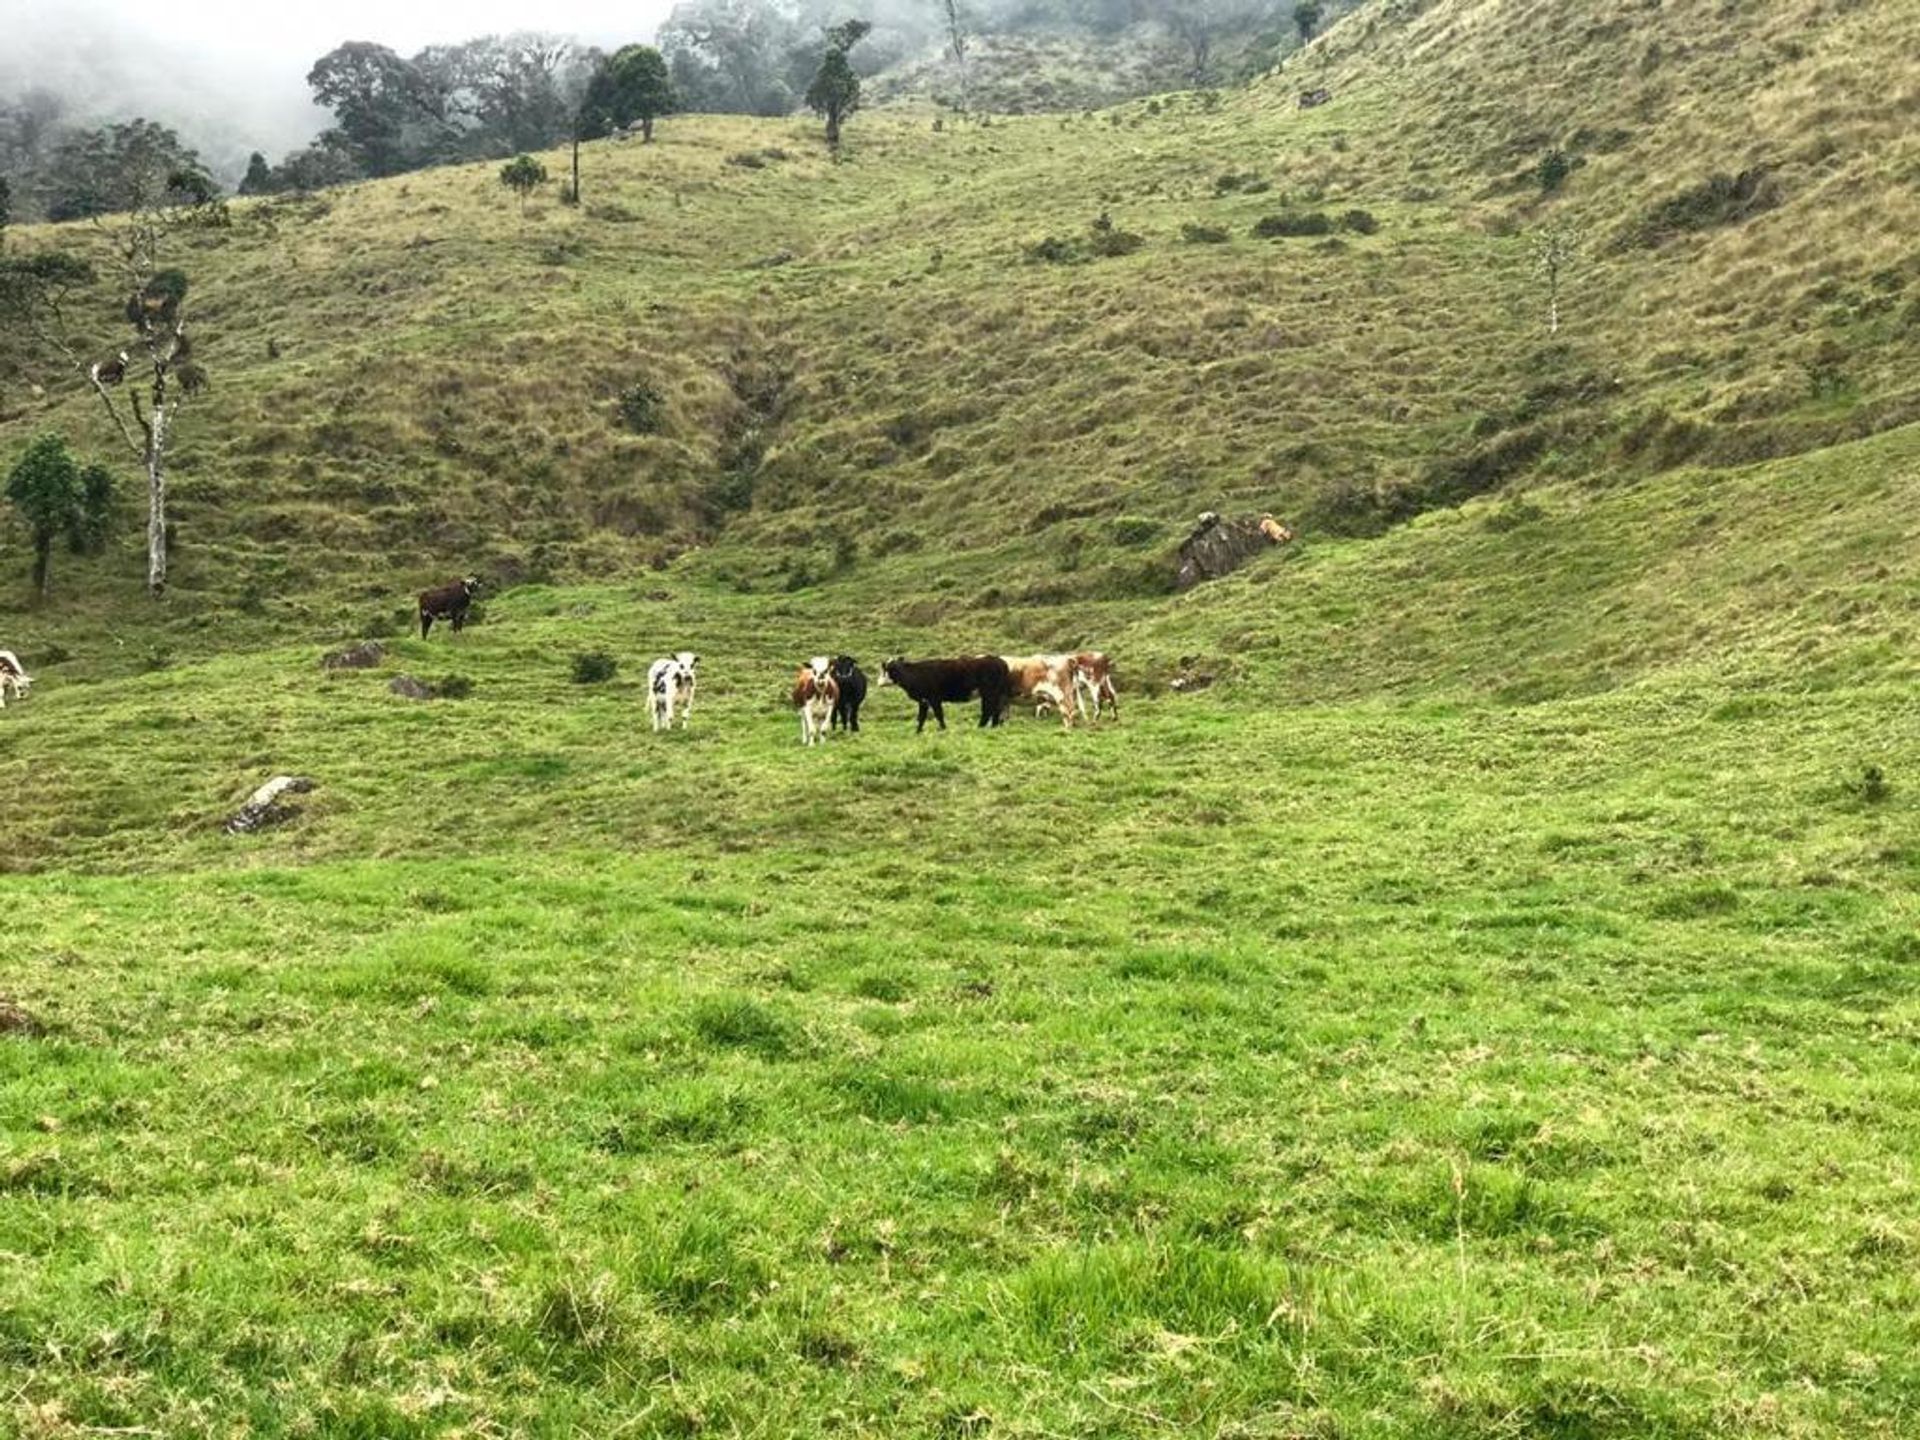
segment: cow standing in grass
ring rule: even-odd
[[[648,680],[648,705],[654,732],[670,730],[677,719],[683,730],[690,719],[696,686],[696,669],[699,657],[691,652],[679,652],[674,656],[657,659],[650,668]]]
[[[839,697],[832,714],[831,725],[857,734],[860,728],[859,715],[868,693],[868,677],[853,657],[842,655],[832,659],[830,672],[839,689]]]
[[[1073,657],[1063,654],[1002,657],[1009,668],[1011,698],[1036,701],[1036,713],[1043,713],[1047,707],[1058,709],[1064,728],[1070,729],[1074,721],[1076,708],[1073,675]]]
[[[0,650],[0,708],[4,708],[9,690],[16,700],[24,698],[31,689],[32,679],[26,672],[22,663],[11,650]]]
[[[423,592],[419,595],[419,614],[422,640],[427,638],[435,620],[447,620],[456,633],[463,629],[480,583],[479,578],[470,576]]]
[[[832,673],[832,663],[827,656],[816,657],[798,671],[791,700],[800,713],[803,747],[826,743],[833,716],[837,711],[841,693],[839,685]]]
[[[1110,708],[1114,719],[1119,720],[1119,710],[1111,663],[1108,656],[1100,652],[1078,652],[1071,657],[1074,690],[1089,724],[1098,723],[1104,709]]]
[[[962,703],[978,695],[981,703],[980,727],[997,726],[1003,723],[1010,693],[1010,676],[1005,660],[997,656],[979,656],[967,658],[919,661],[892,658],[883,665],[880,686],[896,685],[919,705],[916,733],[923,732],[926,719],[932,714],[941,730],[945,730],[943,703]]]

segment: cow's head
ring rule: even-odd
[[[894,657],[882,662],[880,677],[877,682],[877,687],[900,684],[900,673],[903,661],[898,657]]]
[[[847,655],[834,656],[830,665],[830,672],[834,679],[842,683],[850,681],[858,667],[858,661]]]
[[[691,652],[678,652],[673,658],[690,678],[695,671],[699,657]]]
[[[474,596],[481,587],[482,582],[476,574],[464,578],[460,583],[466,595],[470,598]]]
[[[811,659],[808,663],[808,669],[817,684],[822,685],[832,676],[832,662],[828,656],[818,656]]]

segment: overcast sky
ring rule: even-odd
[[[171,123],[195,140],[217,165],[257,147],[274,158],[315,134],[324,118],[308,104],[304,76],[314,60],[345,40],[372,40],[408,54],[427,44],[527,28],[572,35],[603,45],[649,38],[674,0],[345,0],[175,0],[147,11],[125,0],[0,0],[0,96],[37,84],[70,96],[78,109],[112,119],[139,113]]]

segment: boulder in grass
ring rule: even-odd
[[[275,777],[255,791],[241,808],[225,822],[224,828],[228,834],[247,834],[283,823],[298,813],[298,807],[286,804],[286,796],[308,793],[316,788],[316,782],[308,777],[283,775]]]
[[[403,674],[395,677],[388,687],[391,694],[418,701],[425,701],[433,698],[433,691],[431,687],[412,676]]]
[[[321,667],[327,671],[371,669],[377,667],[385,657],[386,649],[380,642],[371,640],[322,657]]]
[[[1271,546],[1289,544],[1295,537],[1294,532],[1270,515],[1226,519],[1211,510],[1201,515],[1197,527],[1180,546],[1180,562],[1175,586],[1183,592],[1201,583],[1228,575]]]

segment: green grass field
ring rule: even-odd
[[[0,731],[0,1436],[1340,1437],[1904,1437],[1920,1433],[1920,425],[1915,423],[1914,16],[1906,6],[1683,1],[1575,27],[1569,6],[1373,3],[1253,90],[939,131],[915,111],[860,115],[836,164],[801,123],[679,118],[653,147],[590,147],[586,208],[518,210],[485,170],[446,170],[236,213],[231,230],[184,238],[215,387],[182,421],[176,585],[145,601],[132,528],[104,559],[54,558],[54,596],[28,606],[18,533],[0,536],[0,636],[39,680]],[[1124,719],[1066,735],[1050,720],[915,736],[908,701],[877,690],[862,735],[803,752],[785,691],[807,656],[1092,647],[1116,656]],[[1185,596],[1166,590],[1172,547],[1206,506],[1286,512],[1302,540]],[[1764,160],[1782,191],[1773,210],[1650,245],[1616,243],[1688,183]],[[1544,344],[1523,233],[1558,208],[1592,237],[1562,344]],[[36,358],[0,336],[0,461],[41,427],[99,438],[84,395],[19,387]],[[472,564],[496,583],[463,636],[407,634],[410,593]],[[650,659],[686,647],[704,657],[692,727],[651,735],[640,693]],[[292,823],[236,838],[220,821],[276,772],[317,780]],[[1146,240],[1136,254],[1058,266],[1024,258],[1044,236],[1083,241],[1101,210]],[[1366,207],[1381,227],[1315,240],[1254,240],[1263,214]],[[1559,199],[1526,193],[1526,170],[1556,142],[1587,157]],[[469,680],[469,697],[415,704],[387,693],[396,674]],[[615,402],[638,379],[662,396],[658,431],[622,431]],[[323,652],[377,634],[390,652],[376,671],[323,673]],[[618,658],[611,684],[571,684],[576,655]],[[1294,90],[1323,80],[1336,103],[1300,113]],[[1226,244],[1186,244],[1187,222],[1226,225]]]

